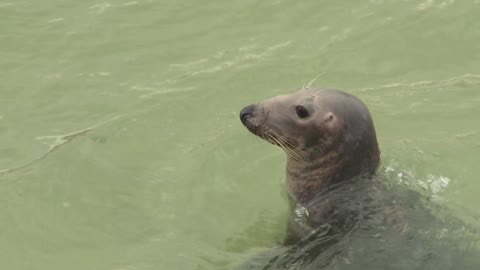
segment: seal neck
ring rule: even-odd
[[[310,201],[316,196],[329,188],[333,184],[346,180],[342,174],[343,169],[347,161],[344,157],[343,149],[340,148],[308,159],[299,159],[297,160],[290,157],[287,158],[286,174],[287,182],[287,189],[289,194],[297,203],[304,204]]]

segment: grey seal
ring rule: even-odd
[[[351,179],[362,174],[374,174],[378,167],[380,159],[380,152],[371,115],[364,103],[354,96],[345,92],[337,90],[307,89],[300,89],[290,94],[278,96],[246,107],[240,111],[240,118],[245,127],[254,134],[273,144],[281,147],[287,154],[286,176],[287,180],[287,189],[290,195],[296,202],[305,203],[330,186],[337,183]]]
[[[363,102],[355,96],[339,90],[303,88],[286,95],[282,95],[244,107],[240,113],[241,122],[251,133],[283,149],[287,153],[286,172],[286,187],[291,205],[290,219],[287,234],[283,245],[258,255],[240,269],[371,269],[453,269],[461,265],[469,265],[461,269],[477,269],[469,259],[475,239],[476,232],[454,217],[445,212],[445,218],[439,219],[431,210],[431,205],[422,194],[398,185],[390,185],[385,176],[377,172],[380,161],[380,151],[371,114]]]

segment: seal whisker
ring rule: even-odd
[[[291,157],[296,160],[300,159],[299,158],[297,154],[291,149],[283,144],[282,142],[277,139],[275,139],[282,147],[282,149],[288,153],[290,157]]]
[[[269,139],[267,138],[265,133],[264,132],[260,132],[258,135],[258,137],[262,138],[261,139],[269,141]]]
[[[279,140],[277,139],[279,138],[275,138],[275,139],[281,146],[283,150],[284,148],[284,151],[288,153],[290,157],[296,160],[299,160],[300,158],[300,156],[294,151],[290,148],[288,146],[284,145],[284,143]]]
[[[317,79],[326,73],[325,71],[318,74],[318,75],[311,80],[309,82],[306,86],[306,88],[310,88]]]
[[[295,150],[302,151],[302,149],[297,146],[287,138],[283,137],[281,137],[289,147]]]
[[[297,154],[295,150],[295,146],[284,137],[275,132],[273,132],[278,141],[279,141],[286,147],[290,150],[294,152]]]
[[[293,154],[290,150],[289,148],[285,147],[285,145],[277,139],[274,135],[267,133],[264,134],[268,137],[267,141],[269,141],[277,145],[284,150],[287,155],[293,158],[295,158]]]
[[[300,155],[296,152],[294,148],[292,148],[291,142],[289,145],[288,139],[287,141],[284,137],[273,131],[270,132],[274,134],[270,136],[273,138],[288,155],[296,160],[302,159]]]
[[[300,159],[303,159],[299,153],[297,152],[301,152],[301,149],[292,142],[287,138],[278,134],[279,133],[274,132],[274,135],[291,151]]]
[[[288,145],[285,141],[280,138],[282,137],[278,137],[277,139],[284,147],[284,149],[288,149],[289,152],[293,154],[291,155],[294,156],[296,160],[300,159],[300,155],[298,155],[298,153]]]

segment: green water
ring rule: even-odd
[[[480,0],[304,1],[269,0],[205,1],[142,0],[134,1],[7,1],[0,1],[0,218],[0,269],[102,269],[122,270],[151,269],[227,269],[263,248],[275,246],[285,227],[283,220],[287,205],[283,191],[284,153],[270,145],[255,139],[241,125],[237,114],[244,105],[298,88],[320,74],[314,86],[345,89],[364,100],[374,117],[384,165],[410,172],[420,179],[449,178],[451,182],[441,196],[462,213],[476,211],[479,203],[480,120]]]

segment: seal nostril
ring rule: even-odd
[[[245,124],[249,116],[250,117],[252,115],[255,108],[255,105],[249,105],[241,110],[240,115],[240,119],[243,124]]]
[[[248,116],[250,115],[248,114],[241,114],[240,118],[242,123],[246,124],[245,123],[246,121]]]

